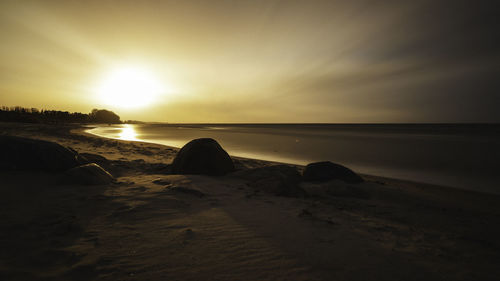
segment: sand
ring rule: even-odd
[[[1,133],[54,141],[83,153],[102,156],[108,159],[103,165],[117,179],[117,183],[93,186],[68,183],[58,173],[1,171],[0,204],[0,280],[497,280],[500,275],[500,196],[364,175],[365,183],[353,185],[335,181],[324,184],[300,184],[311,195],[303,198],[281,197],[254,190],[246,180],[233,176],[214,177],[195,175],[166,175],[165,169],[175,156],[177,149],[160,145],[99,138],[85,133],[79,126],[0,123]],[[263,167],[274,163],[248,159],[237,159],[237,168]]]

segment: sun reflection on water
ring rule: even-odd
[[[137,134],[133,127],[134,126],[128,125],[130,124],[126,124],[121,128],[121,132],[119,134],[119,139],[124,140],[137,140]]]

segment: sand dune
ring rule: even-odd
[[[0,206],[1,227],[0,280],[497,280],[500,270],[497,266],[500,261],[500,200],[498,196],[363,175],[366,183],[348,184],[336,180],[325,183],[300,183],[300,187],[308,192],[306,197],[289,197],[276,196],[255,188],[248,179],[235,174],[219,177],[196,175],[173,175],[166,172],[176,153],[176,149],[154,144],[103,139],[83,133],[83,129],[69,126],[25,125],[2,123],[2,133],[54,141],[72,148],[105,168],[117,179],[117,183],[102,185],[80,185],[63,180],[59,173],[1,171]],[[235,159],[237,170],[268,166],[274,163],[248,159]]]

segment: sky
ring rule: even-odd
[[[206,122],[235,123],[308,123],[499,122],[500,88],[500,10],[494,1],[380,1],[376,0],[358,1],[294,1],[217,1],[17,1],[1,0],[0,9],[0,105],[89,112],[94,108],[111,109],[125,119],[148,121],[192,123]],[[138,69],[157,85],[152,100],[146,104],[148,93],[130,85],[131,78],[122,79],[123,83],[111,96],[100,91],[112,76],[124,69]],[[121,91],[133,96],[130,108],[119,102]]]

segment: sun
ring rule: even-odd
[[[156,101],[159,96],[163,91],[163,87],[155,75],[146,69],[138,67],[120,67],[110,72],[103,78],[96,91],[99,99],[107,105],[122,108],[138,108],[150,105]]]

